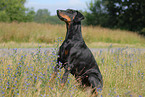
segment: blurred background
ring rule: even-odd
[[[0,0],[0,48],[17,48],[30,47],[28,48],[38,47],[38,44],[44,47],[52,46],[59,37],[61,37],[61,41],[65,39],[66,31],[65,23],[58,19],[56,14],[56,10],[60,9],[64,10],[68,9],[72,9],[80,11],[86,18],[82,21],[82,31],[83,37],[88,46],[92,48],[102,48],[110,46],[117,47],[135,47],[133,48],[145,47],[145,0]]]
[[[103,27],[112,28],[116,28],[128,30],[137,32],[137,33],[145,35],[145,0],[0,0],[0,21],[3,22],[11,22],[15,21],[20,22],[31,22],[44,23],[57,24],[61,24],[62,22],[58,20],[57,16],[56,15],[56,10],[59,9],[65,9],[70,8],[74,9],[79,10],[84,14],[86,18],[83,22],[83,25],[98,25]]]

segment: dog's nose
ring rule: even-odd
[[[61,10],[57,10],[57,13],[61,12],[59,11]]]

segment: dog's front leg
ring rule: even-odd
[[[65,84],[67,80],[69,73],[70,73],[73,66],[73,65],[66,64],[65,69],[65,73],[63,75],[61,83],[62,89]]]
[[[64,74],[63,75],[61,83],[62,89],[65,84],[67,80],[68,76],[70,72],[70,71],[66,69]]]

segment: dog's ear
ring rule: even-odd
[[[84,19],[84,16],[78,11],[76,11],[77,13],[74,19],[75,22],[79,22]]]

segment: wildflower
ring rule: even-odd
[[[30,83],[26,83],[26,85],[30,85]]]
[[[70,83],[69,79],[68,82],[69,83]]]
[[[8,85],[10,85],[8,81],[7,84]]]
[[[103,90],[101,88],[97,88],[97,92],[101,92]]]
[[[35,76],[35,80],[37,80],[37,76]]]
[[[102,63],[104,63],[104,58],[101,59]]]
[[[130,95],[128,96],[132,97],[134,96]]]
[[[11,67],[6,68],[9,70],[10,68]]]
[[[30,73],[31,77],[33,74]]]

